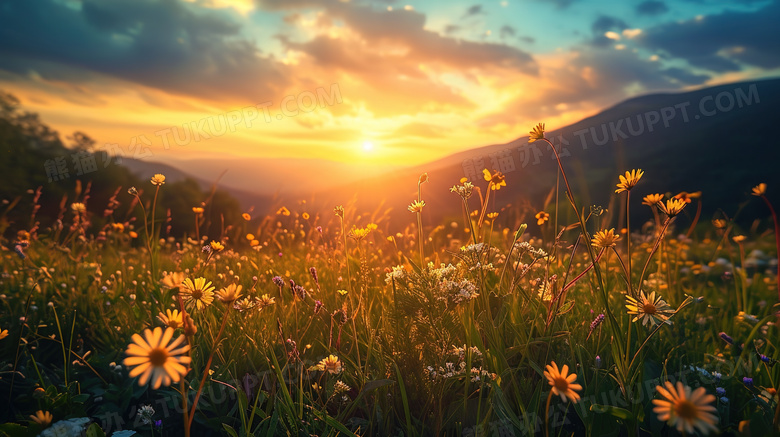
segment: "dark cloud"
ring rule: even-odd
[[[660,71],[664,76],[677,81],[684,85],[699,85],[704,83],[712,77],[708,75],[696,74],[680,68],[673,67]]]
[[[51,62],[50,67],[38,72],[43,76],[58,77],[57,64],[99,73],[171,92],[215,99],[233,97],[261,102],[274,98],[287,82],[282,67],[271,59],[263,57],[255,45],[239,36],[240,26],[218,14],[197,14],[177,1],[123,0],[108,2],[83,1],[81,10],[72,9],[50,0],[24,1],[0,0],[0,55],[0,68],[7,69],[17,68],[7,60],[13,57],[46,60]]]
[[[470,17],[478,15],[484,14],[483,6],[479,4],[478,4],[470,7],[469,7],[464,15],[464,18]]]
[[[445,34],[451,35],[452,34],[456,33],[461,30],[461,27],[457,25],[447,25],[444,30]]]
[[[605,15],[601,15],[591,24],[591,30],[596,34],[602,34],[608,31],[613,30],[621,31],[628,28],[628,24],[621,19]]]
[[[780,67],[780,35],[777,31],[777,24],[780,19],[780,3],[775,2],[755,12],[743,12],[729,11],[683,22],[674,22],[647,29],[637,38],[637,42],[647,48],[654,50],[663,50],[673,58],[682,58],[692,65],[719,73],[742,70],[741,63],[768,69]]]
[[[636,6],[636,10],[637,14],[642,15],[660,15],[665,13],[669,10],[667,6],[663,1],[651,0],[646,0]]]
[[[507,25],[505,25],[500,28],[499,34],[502,39],[503,39],[516,36],[516,31],[514,27]]]

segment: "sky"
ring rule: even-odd
[[[771,1],[667,0],[507,0],[501,1],[313,0],[0,0],[0,89],[17,96],[25,109],[36,113],[64,137],[81,130],[97,141],[96,147],[140,159],[174,163],[197,159],[319,159],[373,166],[422,164],[468,148],[508,142],[524,135],[539,121],[554,129],[578,121],[630,97],[657,92],[676,92],[720,84],[780,75],[780,3]]]

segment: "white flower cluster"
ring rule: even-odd
[[[385,283],[390,285],[393,281],[398,282],[406,278],[406,271],[403,266],[399,265],[393,267],[391,272],[386,274]]]

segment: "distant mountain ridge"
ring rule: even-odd
[[[638,205],[644,195],[657,192],[675,194],[682,191],[703,191],[704,212],[709,214],[721,207],[731,215],[756,183],[765,182],[771,187],[780,187],[779,156],[776,128],[780,105],[780,78],[721,85],[689,92],[652,94],[629,99],[562,129],[548,125],[546,134],[559,148],[563,163],[580,206],[609,205],[619,174],[634,168],[642,168],[646,173],[631,199]],[[530,208],[540,208],[556,181],[557,165],[549,145],[540,141],[529,145],[527,135],[508,143],[480,147],[456,153],[422,165],[388,171],[361,179],[354,178],[337,186],[321,186],[314,190],[283,188],[278,185],[259,190],[253,179],[243,177],[248,171],[231,168],[231,161],[198,163],[185,171],[155,163],[127,164],[135,172],[158,172],[165,167],[169,177],[184,177],[188,174],[198,174],[200,183],[210,185],[201,168],[207,165],[215,172],[230,168],[220,184],[246,205],[258,208],[308,198],[324,209],[353,201],[361,211],[373,211],[383,199],[396,229],[412,220],[406,207],[416,197],[418,176],[427,171],[430,182],[423,186],[426,223],[438,223],[443,217],[460,215],[460,200],[448,190],[465,175],[483,189],[486,184],[481,175],[482,167],[505,172],[507,186],[493,193],[497,210],[505,204],[523,202]],[[328,171],[338,171],[338,162],[325,170],[319,161],[309,160],[309,166],[286,160],[270,166],[279,169],[270,179],[303,187],[319,186],[289,175],[292,167],[298,175],[316,176]],[[269,168],[254,162],[243,163],[250,168]],[[278,189],[274,197],[267,188]],[[764,216],[766,212],[756,208],[757,214]],[[522,131],[527,132],[534,126],[525,126]]]

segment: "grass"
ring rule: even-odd
[[[695,198],[678,213],[641,203],[641,175],[630,189],[625,208],[644,208],[645,222],[622,224],[604,209],[579,206],[562,168],[565,201],[544,206],[554,220],[509,223],[491,204],[504,177],[488,171],[484,181],[461,181],[449,194],[424,191],[425,174],[418,180],[418,205],[428,196],[449,196],[463,205],[463,219],[425,229],[419,226],[426,207],[417,205],[404,232],[391,233],[387,218],[340,207],[331,212],[310,211],[304,203],[273,214],[226,225],[221,236],[166,236],[156,197],[166,186],[158,183],[151,199],[128,193],[122,201],[137,200],[146,221],[143,229],[108,214],[109,223],[99,230],[90,227],[90,211],[103,211],[103,204],[65,212],[62,227],[19,230],[18,238],[3,241],[0,326],[9,334],[0,341],[0,387],[7,402],[0,435],[35,435],[66,427],[92,435],[324,435],[628,435],[678,433],[673,422],[659,417],[652,400],[663,400],[655,388],[668,380],[707,391],[697,408],[711,405],[720,432],[762,435],[780,432],[777,390],[780,380],[777,321],[776,245],[771,230],[742,229],[733,221],[700,218]],[[175,308],[192,318],[174,329],[185,337],[191,364],[182,378],[155,390],[131,377],[123,363],[132,335],[162,324],[157,314]],[[172,277],[206,278],[219,290],[236,283],[249,298],[240,311],[219,299],[200,310],[186,304]],[[552,361],[576,374],[576,396],[552,392],[545,369]],[[627,314],[628,296],[640,302],[653,291],[668,307],[654,299],[656,323],[646,314]],[[599,232],[616,227],[614,245]],[[170,219],[198,223],[198,214]],[[543,126],[531,133],[544,142]],[[700,409],[691,423],[703,423]]]

